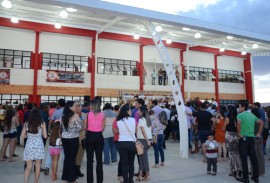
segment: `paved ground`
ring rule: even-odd
[[[232,183],[237,182],[233,177],[228,176],[229,168],[228,162],[224,162],[218,163],[218,172],[216,176],[206,175],[206,164],[201,161],[201,155],[193,155],[188,159],[183,159],[179,157],[179,144],[169,140],[167,143],[167,148],[165,151],[165,158],[166,166],[158,169],[150,168],[151,180],[150,182],[155,183],[220,183]],[[23,178],[24,174],[23,169],[23,160],[22,162],[23,148],[18,146],[15,153],[20,155],[16,160],[16,162],[11,162],[13,163],[3,162],[0,163],[0,183],[18,183],[23,182]],[[104,171],[104,183],[117,183],[117,162],[103,167]],[[264,177],[260,177],[260,183],[269,183],[270,177],[270,166],[269,155],[265,156],[266,164],[266,173]],[[51,182],[50,176],[46,176],[42,173],[40,177],[40,183]],[[149,151],[149,156],[151,168],[154,163],[153,147]],[[82,169],[83,173],[87,172],[86,171],[86,155],[83,160]],[[82,183],[86,182],[86,177],[78,179],[78,183]],[[58,168],[58,177],[61,177],[62,167]],[[2,133],[0,133],[0,145],[2,145]],[[29,182],[33,182],[33,172]],[[135,160],[135,168],[137,171],[137,160]],[[57,183],[64,182],[59,180],[58,180]],[[62,161],[60,158],[60,167]]]

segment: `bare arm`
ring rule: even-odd
[[[23,127],[20,138],[21,140],[24,139],[25,139],[26,133],[26,126],[28,124],[23,125]]]
[[[222,130],[225,131],[226,131],[226,127],[229,123],[229,118],[225,118],[225,120]]]
[[[241,120],[237,120],[237,133],[239,137],[243,137],[240,135],[241,127]]]
[[[42,130],[42,135],[44,139],[47,139],[47,132],[46,127],[44,122],[41,126]]]
[[[105,128],[106,123],[106,119],[105,115],[104,115],[102,123],[102,132]]]
[[[261,134],[263,129],[263,121],[259,119],[260,120],[258,120],[255,122],[259,124],[259,129],[256,135],[258,137],[260,137]]]
[[[87,130],[88,116],[88,112],[85,116],[83,128],[86,130]]]

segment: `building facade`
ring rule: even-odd
[[[12,104],[28,101],[36,103],[56,101],[60,98],[83,101],[89,96],[93,99],[96,95],[101,97],[102,103],[109,102],[116,104],[121,96],[126,95],[142,94],[146,96],[171,96],[170,88],[166,82],[166,74],[160,74],[159,70],[165,71],[162,61],[151,39],[142,37],[136,41],[133,36],[106,32],[103,32],[96,37],[96,31],[69,27],[63,27],[57,30],[51,25],[40,23],[22,21],[18,24],[11,23],[9,19],[0,18],[0,69],[9,70],[10,78],[9,83],[1,83],[0,96],[0,103],[8,102]],[[179,43],[165,44],[175,69],[179,74],[179,82],[184,99],[198,97],[202,99],[209,99],[214,98],[222,104],[233,104],[240,100],[248,100],[253,103],[253,95],[250,54],[242,56],[240,52],[226,50],[221,53],[219,49],[199,46],[195,46],[188,49],[186,44]],[[51,82],[49,77],[54,75],[48,71],[56,71],[61,77],[65,77],[65,82]],[[83,82],[69,82],[70,77],[77,77]],[[70,76],[72,72],[76,75]]]

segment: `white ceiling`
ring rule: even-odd
[[[11,0],[14,6],[10,9],[6,9],[1,6],[0,9],[0,17],[7,17],[5,18],[17,17],[22,20],[32,21],[52,24],[56,23],[60,23],[64,26],[67,26],[95,30],[99,31],[118,17],[125,17],[125,19],[113,25],[104,31],[108,32],[119,33],[129,35],[139,34],[142,37],[151,37],[144,26],[140,23],[136,17],[114,12],[113,13],[101,11],[97,8],[89,8],[81,6],[75,6],[79,10],[74,13],[69,13],[67,18],[61,18],[59,15],[60,11],[70,6],[69,4],[63,3],[56,3],[50,0]],[[199,45],[238,51],[246,51],[252,53],[259,53],[270,52],[270,43],[266,40],[256,41],[259,39],[254,39],[242,36],[237,37],[233,35],[235,38],[227,41],[226,36],[230,35],[213,30],[205,31],[205,28],[196,27],[196,29],[189,25],[181,25],[181,26],[164,22],[160,23],[157,21],[152,22],[153,24],[162,26],[163,31],[159,33],[162,39],[171,39],[173,42],[186,43],[193,46]],[[199,39],[195,39],[194,36],[195,32],[200,32],[203,37]],[[182,27],[192,27],[192,29],[188,31],[183,31]],[[254,43],[259,45],[259,49],[251,49]]]

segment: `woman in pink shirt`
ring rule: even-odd
[[[86,125],[84,126],[87,131],[86,136],[86,140],[87,162],[87,183],[92,183],[94,182],[93,173],[93,159],[94,153],[95,151],[96,163],[97,161],[96,166],[97,183],[102,183],[103,181],[103,170],[102,155],[104,143],[104,139],[102,133],[105,127],[106,122],[105,120],[105,116],[101,111],[99,102],[96,100],[92,100],[90,103],[90,111],[87,116],[84,123]]]

